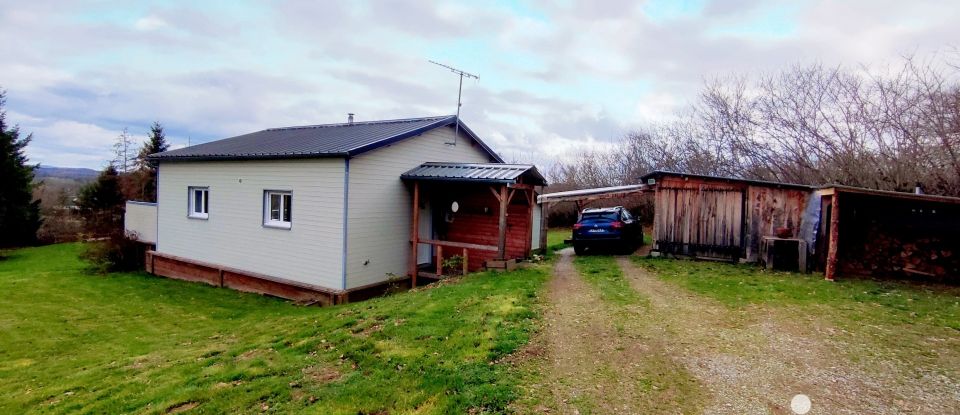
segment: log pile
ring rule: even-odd
[[[882,232],[875,226],[867,232],[859,246],[851,246],[850,255],[843,255],[844,268],[856,273],[877,276],[897,275],[912,278],[948,282],[960,282],[960,250],[955,239],[929,235],[917,236],[899,236],[886,232]]]

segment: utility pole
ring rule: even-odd
[[[462,93],[462,84],[464,76],[479,80],[479,76],[461,70],[429,59],[428,62],[448,69],[459,76],[459,82],[457,106],[456,117],[455,134],[453,143],[448,143],[446,144],[456,145],[459,133],[459,120],[460,108],[462,105],[461,101]]]

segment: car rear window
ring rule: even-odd
[[[583,213],[582,219],[605,219],[613,221],[619,220],[619,214],[616,212],[591,212],[587,213]]]

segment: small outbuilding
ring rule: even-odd
[[[773,238],[798,241],[804,238],[804,214],[813,187],[804,185],[730,178],[663,171],[654,171],[642,177],[641,181],[654,191],[653,250],[665,254],[673,254],[749,262],[759,262],[765,241]]]
[[[951,283],[960,283],[960,198],[912,193],[885,191],[844,186],[826,186],[813,192],[814,200],[820,208],[814,261],[830,280],[839,275],[897,276]]]
[[[655,171],[640,178],[647,188],[654,191],[653,251],[663,255],[678,255],[746,262],[760,262],[772,267],[809,271],[822,271],[830,281],[841,274],[904,277],[958,283],[960,279],[960,198],[878,190],[836,185],[814,186],[662,171]]]

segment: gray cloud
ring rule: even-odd
[[[177,143],[205,141],[273,126],[341,122],[348,111],[367,119],[454,113],[457,77],[425,62],[432,57],[482,73],[480,82],[465,84],[463,115],[470,126],[506,155],[546,163],[564,153],[603,146],[640,124],[667,116],[694,98],[703,80],[724,74],[772,71],[797,63],[822,62],[829,65],[890,62],[907,53],[929,54],[957,44],[960,7],[944,2],[853,1],[840,4],[823,0],[802,5],[745,0],[709,2],[695,14],[656,17],[645,14],[649,4],[634,2],[531,2],[514,10],[500,5],[400,1],[366,3],[293,0],[254,4],[250,10],[211,10],[185,3],[142,8],[118,1],[87,4],[21,0],[0,10],[0,38],[13,40],[0,43],[0,86],[9,90],[10,119],[36,135],[29,155],[38,161],[99,167],[103,152],[94,149],[110,141],[125,126],[142,135],[153,120],[162,120]]]

